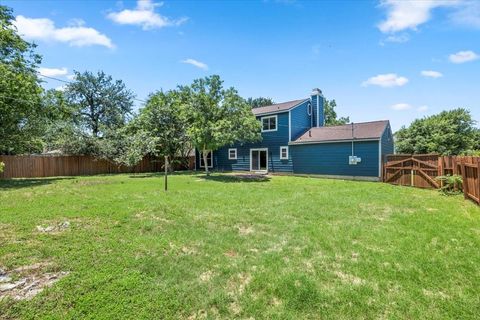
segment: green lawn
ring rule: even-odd
[[[173,175],[169,181],[170,190],[165,194],[161,176],[147,175],[131,176],[127,175],[0,181],[0,269],[9,270],[40,263],[42,272],[69,272],[63,278],[30,300],[0,300],[0,318],[97,319],[220,319],[384,318],[388,319],[477,318],[480,312],[480,208],[461,196],[447,197],[435,191],[392,186],[388,184],[278,176],[262,181],[253,181],[226,175],[215,175],[208,179],[201,175]],[[66,221],[71,225],[51,232],[40,232],[36,226],[55,226]]]

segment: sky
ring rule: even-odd
[[[68,81],[74,71],[104,71],[115,79],[122,79],[141,101],[154,91],[175,89],[177,85],[189,85],[194,79],[214,74],[220,75],[226,87],[234,86],[242,97],[269,97],[278,102],[307,98],[313,88],[320,88],[326,98],[336,100],[338,114],[356,122],[389,119],[394,131],[415,119],[458,107],[469,108],[475,120],[480,121],[480,1],[473,0],[399,1],[297,1],[293,0],[225,1],[31,1],[0,1],[14,10],[16,28],[24,38],[38,45],[37,50],[43,57],[39,73]],[[45,88],[59,88],[63,82],[45,79]]]

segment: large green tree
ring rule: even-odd
[[[97,73],[87,72],[81,73],[76,71],[74,81],[66,86],[64,94],[57,92],[46,96],[51,103],[46,105],[52,105],[56,107],[46,107],[50,112],[55,115],[56,119],[49,127],[47,134],[49,148],[56,148],[70,154],[87,154],[113,161],[118,155],[116,146],[122,144],[123,136],[120,131],[127,123],[130,118],[133,105],[134,96],[121,80],[114,80],[108,75],[101,71]]]
[[[125,125],[131,114],[133,103],[135,96],[125,85],[122,80],[115,80],[110,76],[101,71],[96,74],[88,71],[81,73],[75,70],[75,76],[74,81],[66,86],[65,93],[70,104],[74,106],[76,110],[77,120],[82,129],[93,137],[97,138],[104,137],[109,134],[109,131],[115,130]]]
[[[11,9],[0,4],[0,154],[13,154],[35,152],[41,151],[42,145],[40,137],[42,128],[39,124],[42,118],[41,94],[42,90],[35,70],[41,61],[41,56],[35,53],[35,45],[25,41],[19,36],[13,23],[14,19]]]
[[[251,108],[257,108],[272,105],[274,104],[274,101],[270,98],[261,97],[255,98],[249,97],[246,101],[248,105],[250,105]]]
[[[335,99],[331,100],[329,100],[325,99],[324,106],[325,125],[328,126],[341,125],[349,123],[350,121],[349,117],[338,117],[335,109],[336,109],[337,105]]]
[[[457,155],[474,152],[475,149],[479,147],[478,137],[480,136],[479,129],[475,127],[475,122],[472,118],[471,114],[468,110],[461,108],[445,111],[438,114],[413,121],[408,128],[404,126],[395,133],[396,147],[397,152],[402,153],[414,153],[418,154],[427,153],[438,153],[444,155]]]
[[[217,74],[212,76],[195,80],[190,86],[180,87],[182,93],[183,101],[186,105],[189,125],[188,134],[193,145],[201,152],[205,166],[205,171],[208,176],[209,173],[207,159],[209,153],[227,145],[233,144],[235,142],[243,143],[261,140],[261,129],[260,124],[253,115],[250,107],[243,98],[239,96],[237,91],[233,88],[223,89],[223,82]]]

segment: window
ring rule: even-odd
[[[284,146],[280,147],[280,159],[283,160],[287,160],[288,158],[288,148],[287,146]]]
[[[208,152],[207,159],[207,164],[209,168],[212,168],[213,166],[213,159],[212,154],[214,153],[210,151],[206,151]],[[205,166],[203,156],[203,152],[201,152],[199,153],[200,157],[200,168],[204,168]]]
[[[307,114],[310,115],[312,114],[312,107],[311,103],[308,103],[307,108]]]
[[[277,116],[275,115],[273,116],[263,117],[261,118],[262,126],[262,132],[276,131],[277,129]]]
[[[235,148],[232,148],[228,149],[228,159],[231,160],[236,160],[237,158],[237,149]]]

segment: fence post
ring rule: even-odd
[[[477,158],[477,177],[476,181],[477,193],[478,204],[480,205],[480,158]]]
[[[460,161],[460,165],[462,177],[462,187],[464,194],[464,198],[467,199],[468,199],[468,183],[466,175],[466,172],[465,159],[462,158]]]
[[[444,158],[443,156],[439,156],[438,159],[438,164],[437,177],[440,176],[442,176],[444,171],[443,165],[444,163]],[[441,189],[443,186],[443,182],[441,179],[439,182]]]

